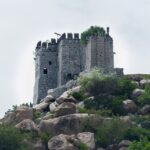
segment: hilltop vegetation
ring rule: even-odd
[[[49,93],[45,98],[41,100],[41,103],[35,106],[31,104],[24,104],[21,106],[13,106],[13,109],[8,111],[1,121],[0,130],[0,136],[1,150],[26,150],[30,149],[37,150],[38,147],[41,150],[67,150],[65,149],[74,150],[98,150],[98,148],[102,148],[106,150],[112,150],[110,149],[121,150],[124,148],[126,150],[149,150],[150,146],[150,84],[149,75],[128,75],[119,78],[112,74],[108,75],[104,75],[99,70],[95,69],[91,72],[82,75],[78,78],[76,86],[56,97],[53,92]]]
[[[86,44],[89,37],[92,36],[96,35],[103,36],[106,34],[106,33],[103,27],[93,26],[90,27],[90,28],[85,31],[81,33],[81,42],[84,44]]]

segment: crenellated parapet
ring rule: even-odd
[[[39,41],[37,44],[36,49],[36,51],[42,50],[40,51],[47,50],[52,51],[56,51],[56,49],[58,45],[58,41],[56,39],[52,38],[51,41],[47,41],[43,42]]]
[[[68,34],[65,33],[64,32],[58,40],[58,44],[61,40],[80,40],[80,38],[79,33],[66,33]]]

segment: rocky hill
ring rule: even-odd
[[[47,96],[38,104],[34,106],[28,104],[14,107],[13,109],[8,111],[0,122],[0,138],[1,150],[9,149],[10,150],[50,150],[136,150],[138,146],[138,150],[149,150],[150,148],[150,80],[148,75],[127,75],[121,78],[118,78],[112,75],[102,75],[99,71],[95,70],[88,74],[81,75],[77,81],[71,81],[59,88],[49,90]]]

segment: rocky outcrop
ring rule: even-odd
[[[48,145],[49,150],[79,150],[81,149],[80,145],[83,144],[86,146],[86,150],[95,150],[95,145],[94,134],[89,132],[82,132],[84,133],[79,133],[76,135],[69,135],[61,134],[53,137],[49,140]]]
[[[21,107],[17,107],[17,109],[15,111],[11,112],[7,112],[2,120],[3,123],[11,123],[9,124],[14,123],[18,123],[24,120],[25,119],[31,119],[32,121],[33,117],[33,109],[29,107],[23,106],[19,106]]]
[[[135,89],[132,93],[132,97],[134,100],[138,100],[136,99],[144,93],[144,90],[140,89]]]
[[[127,140],[122,140],[118,145],[119,150],[127,150],[128,148],[132,143],[131,141]]]
[[[142,88],[146,88],[144,87],[148,84],[150,84],[150,79],[142,79],[140,82],[140,87]]]
[[[150,105],[147,105],[143,106],[140,110],[140,114],[145,115],[150,114]]]
[[[3,123],[9,124],[10,123],[14,123],[14,122],[16,118],[16,113],[14,112],[9,111],[11,112],[7,112],[4,117],[1,121]]]
[[[89,115],[87,114],[69,114],[71,115],[62,116],[57,118],[46,120],[42,120],[39,125],[39,127],[40,131],[48,133],[52,135],[57,135],[62,133],[63,134],[75,134],[79,132],[80,132],[81,128],[81,123],[85,120],[83,119],[89,117]]]
[[[133,113],[137,112],[138,108],[134,101],[129,99],[128,99],[124,101],[123,102],[123,108],[125,112],[129,113]]]
[[[69,136],[68,135],[60,134],[60,135],[52,137],[48,142],[48,146],[49,150],[80,150],[70,142],[66,139],[69,139]]]
[[[49,104],[50,103],[55,101],[55,99],[52,95],[48,95],[43,99],[42,98],[41,102],[44,102]]]
[[[78,133],[77,135],[77,139],[78,139],[83,143],[86,145],[87,149],[88,150],[94,150],[95,148],[95,144],[94,133],[88,132],[84,132],[82,133]]]
[[[119,149],[121,147],[128,147],[132,142],[128,140],[122,140],[118,145]]]
[[[38,141],[34,144],[32,146],[32,150],[47,150],[45,145],[39,140],[40,141]]]
[[[41,103],[40,103],[34,106],[34,108],[35,110],[41,112],[50,110],[49,109],[49,103],[43,102]]]
[[[59,97],[60,95],[66,91],[67,91],[67,90],[66,86],[60,86],[60,87],[53,89],[49,89],[47,93],[48,95],[52,95],[55,99]]]
[[[30,119],[26,119],[22,121],[15,126],[17,129],[24,131],[38,131],[37,125],[31,120]]]
[[[56,117],[60,116],[69,115],[67,114],[72,114],[76,113],[76,105],[73,103],[69,102],[65,102],[63,103],[57,107],[54,111]]]

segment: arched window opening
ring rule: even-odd
[[[72,74],[70,73],[67,74],[67,79],[72,79]]]
[[[53,62],[49,61],[49,65],[52,65],[52,63]]]
[[[44,68],[43,70],[43,74],[47,74],[47,68]]]

